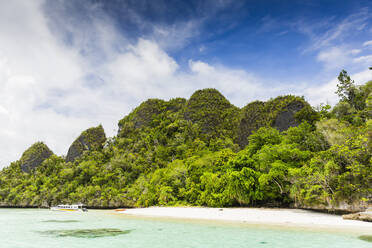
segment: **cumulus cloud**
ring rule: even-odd
[[[360,62],[370,65],[372,62],[372,55],[365,55],[367,56],[362,56],[355,58],[354,57],[354,62],[358,62],[356,63]]]
[[[344,66],[348,63],[350,59],[351,51],[348,50],[340,47],[330,47],[332,48],[325,49],[319,52],[317,56],[317,60],[324,63],[326,68],[329,69],[339,68]]]
[[[77,118],[59,114],[49,109],[42,110],[37,107],[44,103],[53,89],[67,90],[74,85],[79,78],[84,74],[78,54],[74,51],[62,46],[51,34],[46,25],[46,21],[41,11],[41,1],[11,1],[2,3],[0,9],[0,84],[1,88],[0,95],[0,123],[1,137],[0,148],[1,152],[0,165],[4,166],[19,157],[22,150],[37,140],[48,140],[56,150],[63,150],[60,144],[65,144],[71,140],[72,133],[76,132],[80,125],[88,125],[88,121]]]
[[[194,90],[204,87],[220,87],[222,91],[231,92],[229,85],[234,89],[239,82],[242,87],[242,80],[238,77],[243,77],[251,93],[256,84],[249,87],[251,78],[241,72],[225,70],[226,75],[221,71],[216,76],[217,70],[211,66],[210,72],[201,69],[202,62],[190,62],[190,72],[181,72],[175,60],[164,51],[162,45],[150,40],[140,39],[136,43],[131,43],[117,31],[114,24],[105,15],[90,16],[88,22],[77,22],[66,17],[64,23],[55,23],[46,15],[43,1],[9,1],[1,4],[0,13],[0,104],[0,119],[1,149],[0,166],[4,166],[19,158],[22,152],[33,143],[39,140],[45,141],[50,148],[59,155],[66,154],[68,147],[81,131],[91,126],[102,123],[110,136],[115,134],[117,121],[144,100],[151,97],[168,98],[179,96],[188,97]],[[254,94],[250,93],[245,98],[248,102]],[[211,79],[218,79],[218,86]],[[175,31],[165,30],[168,35]]]
[[[118,120],[127,114],[144,100],[151,98],[189,97],[195,90],[202,88],[217,88],[234,104],[240,107],[251,101],[258,99],[264,100],[282,94],[294,94],[303,95],[313,103],[324,102],[334,93],[335,82],[326,83],[321,87],[308,88],[309,82],[283,84],[279,82],[268,82],[260,76],[245,70],[232,68],[222,65],[209,64],[198,60],[190,60],[186,68],[182,68],[167,52],[172,42],[180,44],[191,36],[197,34],[198,21],[183,22],[185,32],[177,32],[177,27],[158,26],[154,28],[153,39],[147,37],[131,40],[120,32],[115,23],[96,6],[90,6],[93,13],[80,20],[67,15],[63,5],[53,10],[45,8],[45,2],[41,0],[29,1],[14,0],[0,3],[0,12],[0,151],[0,167],[7,166],[10,162],[18,159],[26,148],[36,141],[44,141],[58,155],[66,154],[68,147],[82,130],[102,123],[107,134],[112,137],[116,132]],[[365,80],[367,74],[363,72],[358,77]],[[326,60],[327,56],[318,55],[320,60]],[[336,56],[338,51],[332,51]],[[360,53],[354,52],[353,56]]]
[[[365,55],[359,56],[362,51],[361,49],[352,49],[348,47],[342,46],[336,46],[332,47],[321,49],[317,55],[317,60],[323,63],[325,69],[328,70],[337,69],[339,70],[343,68],[352,67],[356,65],[360,68],[364,65],[366,68],[368,63],[371,63],[372,59],[372,55]],[[367,53],[362,53],[365,54]]]
[[[372,46],[372,40],[370,40],[365,42],[364,41],[363,46]]]
[[[300,90],[306,96],[308,101],[314,106],[316,106],[322,103],[326,103],[328,104],[335,105],[338,101],[338,96],[333,92],[336,92],[337,88],[338,81],[336,77],[324,83],[319,86],[315,87],[307,87]],[[366,69],[350,75],[353,80],[354,80],[356,85],[360,85],[364,84],[370,80],[371,80],[372,74],[370,70]]]

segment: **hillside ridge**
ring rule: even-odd
[[[372,145],[371,96],[372,82],[361,86],[354,86],[355,102],[343,99],[332,109],[328,105],[314,110],[302,97],[290,95],[273,98],[267,101],[254,101],[241,108],[234,106],[216,89],[204,89],[196,91],[189,99],[175,98],[167,101],[159,99],[149,99],[145,101],[118,122],[119,130],[116,136],[107,138],[101,125],[84,130],[71,145],[66,157],[54,155],[45,144],[38,142],[19,159],[0,171],[0,205],[45,207],[61,203],[82,202],[89,206],[102,208],[165,205],[188,205],[218,207],[241,206],[267,206],[307,208],[335,211],[357,211],[365,209],[371,205],[372,198],[371,157]]]

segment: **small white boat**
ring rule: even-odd
[[[87,209],[83,207],[83,204],[75,204],[73,205],[59,205],[51,207],[50,209],[56,211],[78,211],[85,212],[89,211]]]

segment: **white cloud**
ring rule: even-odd
[[[372,59],[372,55],[366,55],[358,56],[362,51],[359,49],[351,49],[347,47],[343,46],[335,46],[333,47],[328,47],[320,50],[317,56],[317,60],[323,63],[326,70],[331,70],[335,69],[340,70],[344,68],[356,67],[361,68],[364,64],[364,68],[365,67],[369,66],[365,64],[371,63]]]
[[[306,87],[297,91],[299,92],[303,92],[307,99],[313,106],[317,106],[321,103],[326,103],[334,105],[339,101],[338,97],[335,93],[337,87],[338,81],[336,76],[334,78],[322,84],[315,87]],[[371,80],[372,76],[372,72],[367,69],[350,75],[357,85],[365,84],[367,81]]]
[[[61,46],[57,40],[50,34],[40,8],[42,1],[11,1],[2,3],[0,9],[0,88],[0,104],[1,108],[0,119],[1,138],[0,149],[0,166],[5,166],[11,161],[17,159],[25,148],[37,140],[45,140],[56,150],[60,152],[66,149],[64,145],[69,142],[80,126],[89,124],[86,120],[64,116],[48,110],[44,111],[36,110],[36,107],[47,99],[49,89],[58,88],[64,90],[74,86],[76,82],[83,74],[79,58],[76,52]]]
[[[364,55],[366,56],[362,56],[355,58],[354,57],[354,62],[360,63],[358,62],[364,63],[369,65],[372,64],[372,55]]]
[[[206,50],[206,46],[202,45],[199,47],[199,52],[201,52],[201,53],[205,51]]]
[[[1,142],[0,166],[6,166],[11,161],[18,159],[23,151],[34,142],[42,140],[58,155],[66,154],[68,147],[81,131],[91,126],[102,123],[108,135],[114,135],[118,120],[144,100],[150,97],[169,98],[177,96],[189,97],[194,90],[205,87],[216,87],[228,94],[234,94],[232,89],[240,89],[241,94],[248,93],[243,97],[247,103],[254,94],[256,85],[251,83],[251,78],[245,72],[209,66],[210,71],[202,71],[202,62],[190,63],[190,73],[181,72],[177,63],[163,50],[162,45],[152,41],[140,39],[137,44],[131,45],[120,34],[106,17],[92,18],[90,24],[82,24],[66,21],[60,29],[72,36],[72,43],[68,45],[62,42],[63,37],[44,15],[43,8],[43,1],[13,1],[1,3],[0,11],[0,88],[0,128]],[[240,105],[240,100],[234,100]]]
[[[364,41],[363,46],[372,46],[372,40],[370,40],[365,42]]]
[[[306,50],[317,50],[321,49],[325,47],[332,46],[336,43],[342,42],[348,36],[354,32],[361,32],[366,26],[370,20],[370,16],[368,8],[363,8],[359,10],[359,11],[348,16],[338,23],[335,23],[334,20],[326,20],[317,24],[315,23],[309,24],[305,24],[301,22],[297,25],[301,32],[305,33],[310,37],[312,41],[310,47]],[[326,32],[321,32],[316,29],[323,29],[326,28]]]
[[[181,80],[185,82],[193,82],[201,88],[208,88],[213,87],[218,89],[234,104],[241,107],[253,100],[260,99],[266,99],[274,96],[279,90],[274,88],[270,90],[263,89],[262,81],[255,75],[242,70],[227,68],[221,65],[219,66],[213,66],[201,61],[195,61],[189,60],[189,67],[191,71],[190,75],[185,75]]]
[[[4,1],[0,5],[0,90],[0,167],[8,165],[10,161],[17,160],[23,151],[34,142],[42,140],[58,155],[66,154],[69,145],[84,129],[102,123],[109,137],[114,135],[118,120],[147,98],[157,98],[188,97],[197,89],[214,87],[218,89],[234,104],[240,107],[256,99],[264,100],[282,94],[295,93],[303,95],[313,103],[324,102],[333,94],[334,82],[307,89],[307,82],[287,84],[267,82],[257,75],[241,69],[235,69],[220,65],[214,65],[201,61],[189,61],[187,70],[182,70],[175,60],[165,51],[169,48],[164,37],[171,35],[171,41],[188,40],[196,24],[185,24],[188,29],[178,38],[176,30],[164,28],[155,31],[163,38],[147,39],[142,38],[135,43],[131,43],[117,31],[110,19],[102,14],[90,17],[89,22],[81,23],[53,14],[65,22],[53,25],[42,9],[43,1],[19,1]],[[331,49],[328,54],[320,55],[318,59],[327,63],[329,56],[336,60],[342,52]],[[67,32],[72,40],[67,45],[64,41]],[[358,78],[365,78],[365,74],[360,74]],[[265,87],[266,83],[275,87]],[[360,53],[354,51],[350,56]]]
[[[366,70],[361,71],[357,73],[351,75],[351,77],[355,82],[357,85],[361,85],[366,83],[366,82],[370,81],[372,77],[372,73],[371,70],[366,69]]]
[[[337,88],[337,75],[341,69],[346,69],[357,84],[362,84],[371,79],[371,73],[368,69],[368,63],[371,63],[371,58],[369,54],[366,54],[365,47],[371,45],[372,41],[367,41],[363,43],[363,47],[356,45],[355,39],[358,35],[365,34],[365,30],[371,18],[368,8],[362,8],[357,12],[345,17],[344,19],[338,22],[332,18],[317,22],[308,22],[301,20],[292,25],[300,32],[308,36],[310,42],[308,46],[303,49],[303,53],[315,52],[317,61],[323,66],[323,70],[318,73],[317,77],[320,78],[320,83],[315,83],[313,87],[311,82],[305,82],[304,87],[296,88],[296,92],[305,95],[307,100],[313,105],[317,105],[321,103],[328,103],[332,105],[338,102],[338,98],[335,92]]]
[[[303,20],[296,21],[291,26],[301,33],[305,34],[309,39],[309,44],[303,49],[303,53],[313,52],[317,53],[316,59],[324,64],[326,70],[337,69],[344,67],[354,67],[353,63],[361,62],[358,59],[354,60],[354,56],[358,54],[366,55],[362,48],[371,45],[372,41],[367,41],[363,43],[363,47],[358,47],[356,47],[356,40],[351,37],[357,37],[364,33],[368,23],[370,22],[371,18],[368,8],[361,8],[360,10],[346,17],[340,21],[335,21],[334,17],[315,22],[310,22]]]
[[[308,88],[305,95],[309,95],[310,102],[320,102],[315,98],[324,99],[322,95],[327,97],[330,103],[334,103],[337,99],[333,93],[336,88],[337,80],[331,75],[337,75],[340,70],[345,69],[352,75],[357,75],[361,74],[365,75],[366,71],[372,62],[372,59],[366,48],[372,45],[372,41],[361,42],[359,37],[366,37],[365,34],[366,29],[371,20],[371,16],[368,8],[363,8],[358,11],[348,16],[338,22],[333,19],[324,20],[316,23],[309,23],[302,20],[294,25],[300,32],[308,36],[310,42],[308,46],[303,49],[304,53],[314,52],[316,55],[316,60],[321,63],[322,69],[318,74],[318,77],[324,79],[331,78],[328,82],[317,86],[313,88]],[[359,42],[356,42],[358,38]]]
[[[158,25],[153,25],[153,38],[161,48],[168,50],[172,50],[184,47],[188,43],[191,38],[196,36],[199,32],[198,28],[201,22],[197,20],[192,20],[184,22],[171,25],[160,26]]]
[[[324,103],[334,105],[338,100],[337,96],[334,92],[336,91],[337,87],[337,82],[338,84],[337,78],[334,78],[329,81],[315,87],[310,87],[306,88],[302,91],[305,93],[303,94],[307,96],[307,100],[314,106],[318,106],[319,104]]]
[[[346,49],[339,47],[331,47],[331,48],[320,51],[317,56],[317,60],[324,63],[327,69],[341,68],[349,62],[350,58],[350,51],[349,53]]]

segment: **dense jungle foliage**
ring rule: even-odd
[[[81,202],[91,207],[107,207],[169,205],[191,205],[216,207],[241,206],[287,206],[307,208],[356,210],[367,206],[372,200],[372,80],[361,86],[356,85],[343,70],[340,74],[337,94],[341,97],[337,106],[322,105],[314,109],[301,97],[283,96],[265,102],[255,101],[239,110],[215,89],[198,90],[188,99],[177,98],[167,101],[156,99],[147,100],[120,121],[118,135],[107,139],[101,126],[89,129],[76,139],[70,149],[77,149],[72,159],[54,155],[45,144],[39,142],[26,151],[20,160],[14,162],[0,172],[0,206],[50,206],[56,204]],[[39,161],[37,166],[33,165],[24,171],[25,161]]]

